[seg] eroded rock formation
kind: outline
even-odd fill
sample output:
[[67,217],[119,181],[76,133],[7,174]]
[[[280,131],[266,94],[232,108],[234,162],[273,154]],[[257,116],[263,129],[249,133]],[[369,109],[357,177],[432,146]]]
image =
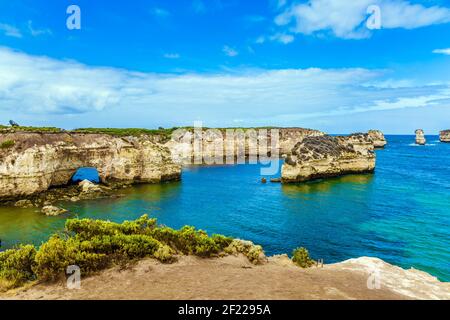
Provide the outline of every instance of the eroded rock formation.
[[368,133],[369,137],[373,140],[374,147],[377,148],[384,148],[387,143],[387,142],[383,133],[379,130],[370,130]]
[[181,167],[172,161],[170,151],[164,146],[145,136],[137,137],[119,137],[103,134],[57,133],[19,132],[0,133],[0,144],[5,147],[0,148],[0,200],[23,197],[44,191],[53,186],[66,185],[79,167],[93,167],[97,169],[102,182],[112,182],[116,181],[138,183],[154,183],[164,181],[176,180],[180,178]]
[[415,143],[419,145],[425,145],[426,143],[425,134],[424,136],[424,131],[421,129],[417,129],[415,132],[416,136]]
[[[225,163],[227,156],[234,160],[236,157],[252,157],[271,155],[275,153],[280,156],[289,154],[295,145],[306,137],[313,136],[324,136],[323,132],[316,130],[300,128],[263,128],[235,129],[231,128],[229,129],[220,129],[194,130],[180,129],[172,134],[172,138],[164,144],[171,150],[174,161],[185,164],[202,164]],[[272,129],[278,132],[278,141],[272,141]]]
[[444,130],[440,132],[440,140],[441,142],[450,143],[450,130]]
[[348,136],[337,136],[339,137],[328,136],[308,137],[294,147],[291,154],[286,159],[282,169],[282,182],[286,183],[301,182],[316,179],[336,176],[353,173],[366,173],[373,172],[375,168],[375,156],[373,142],[368,134],[359,133]]

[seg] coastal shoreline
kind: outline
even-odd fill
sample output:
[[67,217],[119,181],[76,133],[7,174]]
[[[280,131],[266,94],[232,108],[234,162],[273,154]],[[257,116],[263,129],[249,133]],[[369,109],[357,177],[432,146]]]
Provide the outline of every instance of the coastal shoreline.
[[[175,264],[164,264],[150,258],[143,259],[125,268],[115,267],[100,272],[82,280],[80,290],[70,290],[66,288],[65,281],[38,284],[34,286],[16,289],[0,295],[0,299],[11,300],[112,300],[120,299],[133,300],[163,299],[168,300],[228,299],[232,300],[267,299],[277,300],[318,299],[338,300],[343,299],[384,300],[429,299],[450,299],[450,283],[440,282],[435,278],[424,272],[412,269],[406,270],[389,264],[379,259],[364,257],[327,265],[305,269],[299,268],[285,255],[269,257],[267,263],[260,265],[254,265],[243,255],[221,257],[223,258],[202,258],[191,256],[181,256]],[[381,285],[379,289],[368,289],[368,282],[370,271],[375,265],[380,269]]]

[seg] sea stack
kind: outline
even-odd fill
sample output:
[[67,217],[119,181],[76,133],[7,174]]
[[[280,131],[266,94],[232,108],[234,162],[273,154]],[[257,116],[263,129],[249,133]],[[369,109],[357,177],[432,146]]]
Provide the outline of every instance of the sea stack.
[[446,143],[450,143],[450,130],[444,130],[440,132],[440,141]]
[[282,169],[282,183],[293,183],[300,182],[355,173],[370,173],[374,171],[375,167],[375,156],[373,142],[368,134],[359,133],[348,136],[340,136],[336,137],[330,136],[306,137],[303,141],[296,144],[291,153],[286,159]]
[[416,137],[416,144],[419,145],[425,145],[426,143],[425,134],[424,136],[424,131],[422,129],[418,129],[415,131]]
[[369,137],[373,140],[374,147],[378,149],[380,148],[384,148],[387,143],[387,142],[383,133],[379,130],[370,130],[368,133]]

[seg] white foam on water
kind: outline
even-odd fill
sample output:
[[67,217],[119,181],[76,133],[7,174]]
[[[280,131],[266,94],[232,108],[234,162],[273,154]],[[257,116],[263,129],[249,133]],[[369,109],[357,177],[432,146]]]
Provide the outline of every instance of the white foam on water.
[[432,143],[433,144],[420,145],[413,143],[409,144],[408,145],[408,146],[421,147],[436,146],[436,144]]

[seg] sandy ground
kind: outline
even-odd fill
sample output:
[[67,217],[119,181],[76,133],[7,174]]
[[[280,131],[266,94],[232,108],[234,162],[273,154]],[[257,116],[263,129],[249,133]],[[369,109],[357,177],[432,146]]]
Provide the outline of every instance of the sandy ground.
[[[65,283],[39,284],[27,289],[21,289],[1,295],[0,299],[170,299],[227,299],[236,300],[259,299],[436,299],[450,299],[450,283],[442,283],[425,273],[413,270],[404,270],[374,258],[362,258],[350,260],[342,263],[304,269],[295,266],[285,257],[273,257],[264,265],[254,266],[243,256],[228,256],[224,258],[206,259],[189,256],[180,258],[178,262],[173,264],[162,264],[152,259],[145,259],[122,271],[116,267],[82,280],[81,290],[67,290]],[[378,268],[381,287],[377,289],[368,289],[368,279],[374,267]]]

